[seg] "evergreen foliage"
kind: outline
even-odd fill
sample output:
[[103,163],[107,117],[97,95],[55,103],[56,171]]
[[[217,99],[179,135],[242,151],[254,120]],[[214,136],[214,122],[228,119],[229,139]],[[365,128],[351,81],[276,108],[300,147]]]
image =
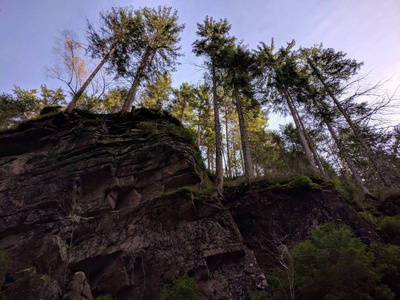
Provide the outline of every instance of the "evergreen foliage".
[[[343,224],[327,223],[312,232],[312,239],[298,244],[291,252],[290,256],[293,262],[294,270],[293,286],[296,299],[394,299],[399,296],[400,288],[398,279],[400,275],[400,247],[393,245],[385,245],[378,243],[373,243],[369,247],[358,238],[354,237],[350,228]],[[290,280],[282,267],[276,267],[269,270],[266,275],[269,285],[267,291],[254,296],[253,299],[286,299],[290,292]]]
[[197,284],[195,280],[187,275],[185,275],[173,281],[172,283],[164,285],[164,288],[161,296],[161,300],[200,300]]

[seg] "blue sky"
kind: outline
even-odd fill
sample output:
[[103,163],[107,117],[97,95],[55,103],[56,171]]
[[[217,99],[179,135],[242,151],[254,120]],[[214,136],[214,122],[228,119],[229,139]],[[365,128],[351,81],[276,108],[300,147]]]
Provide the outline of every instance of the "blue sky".
[[294,38],[298,46],[306,46],[322,43],[326,46],[345,52],[352,58],[365,63],[361,73],[369,73],[369,82],[374,83],[380,80],[391,78],[385,87],[393,91],[400,83],[400,0],[249,0],[245,1],[231,0],[205,0],[201,1],[185,0],[154,1],[96,0],[0,0],[0,92],[11,92],[15,84],[25,89],[39,88],[44,83],[53,88],[61,86],[61,83],[46,78],[44,68],[53,66],[56,58],[52,51],[60,30],[72,29],[83,37],[86,25],[86,18],[93,22],[97,20],[99,11],[109,10],[113,6],[132,6],[137,7],[165,5],[174,7],[178,12],[180,22],[187,24],[181,39],[182,51],[186,54],[181,59],[181,64],[173,75],[173,85],[177,86],[184,81],[195,83],[201,81],[202,71],[195,67],[194,63],[201,64],[201,60],[195,57],[191,52],[191,45],[196,38],[196,23],[203,21],[207,14],[215,19],[226,18],[232,25],[231,33],[254,49],[260,41],[270,42],[273,36],[278,47]]

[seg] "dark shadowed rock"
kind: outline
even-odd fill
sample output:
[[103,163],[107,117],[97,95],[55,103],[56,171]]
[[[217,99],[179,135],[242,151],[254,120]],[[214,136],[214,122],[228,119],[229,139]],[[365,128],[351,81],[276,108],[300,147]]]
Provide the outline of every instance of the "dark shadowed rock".
[[49,300],[56,300],[60,299],[61,295],[61,290],[59,286],[57,281],[47,275],[37,274],[35,268],[31,268],[22,270],[14,274],[12,278],[9,278],[8,282],[5,285],[0,293],[0,300],[19,300],[23,299],[30,300],[44,299]]
[[379,210],[383,215],[390,216],[400,215],[400,195],[393,195],[384,200],[384,201],[378,208]]
[[198,281],[204,299],[248,299],[254,289],[263,287],[264,279],[252,252],[243,245],[241,235],[229,212],[219,202],[195,199],[190,191],[168,194],[183,186],[202,187],[205,183],[201,170],[193,155],[193,147],[182,137],[163,129],[171,117],[167,114],[162,115],[146,110],[138,111],[133,116],[96,116],[79,112],[70,115],[56,114],[23,124],[15,130],[0,133],[0,228],[1,248],[9,253],[12,271],[33,267],[59,284],[65,299],[78,299],[90,296],[89,285],[93,295],[109,294],[120,299],[158,299],[164,284],[188,273]]
[[323,224],[328,222],[339,223],[344,223],[350,226],[355,234],[367,243],[374,241],[381,241],[381,239],[351,207],[346,204],[336,191],[324,190],[317,188],[259,187],[244,192],[231,195],[227,200],[231,208],[232,215],[241,232],[246,245],[253,250],[260,265],[265,271],[269,266],[277,264],[276,256],[282,247],[291,248],[298,243],[311,238],[311,231],[318,228]]
[[64,294],[63,300],[81,300],[92,299],[92,296],[90,286],[86,278],[85,274],[81,271],[75,273],[69,285],[65,295]]

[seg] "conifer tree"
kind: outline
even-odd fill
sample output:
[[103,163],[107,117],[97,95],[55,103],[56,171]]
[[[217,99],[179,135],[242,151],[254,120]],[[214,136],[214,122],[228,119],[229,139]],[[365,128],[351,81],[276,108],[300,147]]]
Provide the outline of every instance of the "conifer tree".
[[128,96],[122,108],[121,113],[126,113],[131,108],[143,79],[159,74],[161,72],[173,70],[178,56],[180,56],[178,43],[180,40],[179,34],[184,29],[184,25],[178,25],[178,19],[177,12],[170,7],[160,6],[157,9],[153,8],[143,8],[140,12],[142,20],[140,32],[140,39],[139,48],[135,47],[132,49],[136,56],[129,56],[123,57],[115,62],[119,76],[128,77],[133,78],[133,82],[129,91]]
[[128,45],[131,52],[137,51],[140,22],[140,18],[133,10],[133,8],[126,7],[128,8],[118,7],[120,8],[112,8],[111,12],[100,13],[100,19],[101,25],[97,30],[88,22],[88,32],[89,50],[92,54],[93,57],[101,58],[101,61],[75,94],[72,100],[67,107],[66,112],[69,113],[75,108],[78,101],[96,75],[108,60],[115,61],[128,54]]
[[225,82],[232,89],[232,93],[238,116],[238,120],[240,132],[241,143],[243,152],[244,164],[244,170],[245,180],[247,184],[250,184],[254,177],[253,165],[245,117],[247,102],[251,102],[253,100],[254,94],[252,82],[255,76],[257,76],[257,61],[255,55],[240,45],[238,46],[229,46],[225,48],[221,57],[221,64],[226,72]]
[[370,146],[362,135],[361,131],[357,123],[353,121],[352,117],[350,114],[340,102],[339,98],[345,90],[348,83],[357,73],[362,64],[350,59],[346,58],[346,54],[341,52],[337,52],[330,48],[328,49],[323,49],[322,46],[318,48],[316,47],[309,49],[303,49],[302,53],[310,69],[310,73],[315,77],[315,81],[319,82],[321,86],[321,90],[331,99],[352,130],[355,136],[363,148],[366,155],[373,165],[379,176],[383,184],[389,188],[392,184],[381,164]]
[[230,25],[226,19],[217,22],[212,18],[207,16],[205,19],[203,24],[198,23],[197,26],[198,30],[196,32],[200,39],[196,40],[193,44],[193,52],[198,56],[204,56],[206,60],[205,64],[211,77],[212,85],[213,104],[214,114],[214,123],[216,155],[216,175],[215,182],[217,193],[221,196],[223,192],[223,178],[222,147],[222,137],[220,121],[220,100],[216,90],[220,84],[220,74],[221,66],[217,63],[225,46],[233,43],[235,39],[229,36]]

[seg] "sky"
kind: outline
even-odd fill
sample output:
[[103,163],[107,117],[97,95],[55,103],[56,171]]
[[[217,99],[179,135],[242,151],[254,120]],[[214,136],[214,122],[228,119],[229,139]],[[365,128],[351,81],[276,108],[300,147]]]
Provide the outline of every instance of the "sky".
[[0,0],[0,93],[11,93],[15,85],[25,89],[39,89],[42,83],[51,88],[62,86],[61,82],[45,78],[45,68],[55,65],[56,56],[52,51],[56,40],[64,29],[74,30],[84,40],[87,19],[95,23],[98,19],[99,12],[109,10],[114,6],[154,7],[160,5],[171,6],[178,11],[179,22],[186,25],[181,37],[182,52],[186,55],[180,58],[180,64],[173,74],[173,86],[177,87],[184,81],[196,84],[201,81],[203,70],[195,65],[201,65],[202,59],[194,56],[191,45],[196,39],[197,23],[202,23],[207,14],[217,20],[226,18],[232,26],[230,33],[254,50],[261,41],[269,43],[273,37],[278,48],[295,38],[296,45],[306,47],[322,43],[326,47],[347,53],[348,57],[364,63],[360,73],[369,75],[367,81],[373,84],[383,80],[389,80],[384,87],[393,93],[400,84],[400,0],[215,0],[196,1],[192,0],[139,1],[115,0]]

